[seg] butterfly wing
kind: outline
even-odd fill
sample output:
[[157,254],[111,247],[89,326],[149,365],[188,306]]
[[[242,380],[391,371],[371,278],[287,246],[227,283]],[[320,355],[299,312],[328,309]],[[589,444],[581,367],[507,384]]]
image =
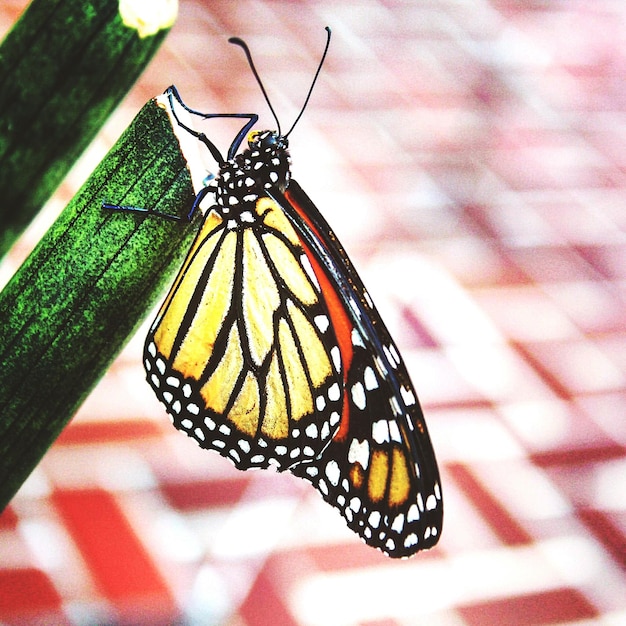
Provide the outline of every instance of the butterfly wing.
[[215,211],[209,212],[180,272],[147,337],[143,356],[148,380],[172,418],[175,426],[197,440],[201,447],[213,449],[233,461],[239,469],[274,466],[279,470],[316,458],[329,443],[341,420],[343,378],[339,347],[320,285],[297,236],[282,210],[268,197],[258,199],[254,211],[240,215],[238,220],[221,218]]
[[298,234],[323,287],[323,292],[342,355],[344,404],[341,423],[330,444],[313,460],[293,466],[290,472],[311,482],[321,493],[325,500],[338,509],[350,527],[368,543],[393,557],[409,556],[419,550],[431,547],[438,541],[442,526],[443,508],[438,468],[420,405],[398,351],[353,266],[329,225],[296,182],[292,180],[284,196],[272,190],[270,195],[280,206]]

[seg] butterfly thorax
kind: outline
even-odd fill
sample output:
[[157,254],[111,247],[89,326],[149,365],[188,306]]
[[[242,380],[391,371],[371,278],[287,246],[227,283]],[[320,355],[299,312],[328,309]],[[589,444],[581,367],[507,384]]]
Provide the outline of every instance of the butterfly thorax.
[[267,189],[276,188],[283,192],[287,188],[290,177],[290,157],[287,149],[288,143],[286,138],[273,131],[253,131],[248,136],[248,148],[223,164],[214,182],[216,205],[213,207],[222,217],[244,223],[249,220],[248,216],[254,215],[254,209],[259,198]]

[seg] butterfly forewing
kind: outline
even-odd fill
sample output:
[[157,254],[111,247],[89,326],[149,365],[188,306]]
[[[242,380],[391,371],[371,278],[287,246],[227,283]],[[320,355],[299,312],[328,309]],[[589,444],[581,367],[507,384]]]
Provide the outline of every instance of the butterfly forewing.
[[310,268],[299,239],[279,207],[270,198],[260,198],[252,217],[245,222],[221,219],[214,211],[207,217],[188,258],[149,333],[144,352],[148,380],[171,415],[175,426],[196,439],[202,447],[215,449],[241,469],[273,465],[281,470],[319,456],[337,429],[341,415],[343,378],[336,337],[314,272]]
[[303,244],[326,277],[324,294],[336,328],[344,366],[344,407],[340,427],[327,448],[313,461],[292,467],[291,472],[312,482],[327,501],[338,509],[351,527],[369,544],[394,557],[408,556],[437,542],[442,526],[442,500],[437,465],[419,403],[399,353],[349,259],[331,229],[296,182],[292,181],[285,196],[273,193],[303,239]]

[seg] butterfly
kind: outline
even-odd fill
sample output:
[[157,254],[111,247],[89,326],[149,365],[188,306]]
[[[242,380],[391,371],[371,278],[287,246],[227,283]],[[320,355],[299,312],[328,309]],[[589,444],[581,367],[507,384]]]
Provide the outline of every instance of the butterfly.
[[[192,212],[211,194],[214,199],[185,261],[148,334],[143,355],[147,379],[176,426],[204,448],[213,449],[242,469],[274,467],[309,481],[365,541],[391,557],[404,557],[433,546],[441,534],[443,507],[438,467],[419,402],[401,357],[369,295],[337,237],[308,196],[291,176],[288,138],[307,105],[330,44],[329,27],[326,46],[303,107],[289,131],[284,135],[244,41],[236,38],[229,40],[242,48],[276,122],[278,131],[252,131],[257,114],[205,114],[185,106],[174,86],[167,91],[171,104],[201,118],[228,117],[248,118],[223,158],[213,142],[178,119],[178,123],[205,145],[219,164],[219,173],[198,194]],[[238,152],[246,136],[248,147]]]

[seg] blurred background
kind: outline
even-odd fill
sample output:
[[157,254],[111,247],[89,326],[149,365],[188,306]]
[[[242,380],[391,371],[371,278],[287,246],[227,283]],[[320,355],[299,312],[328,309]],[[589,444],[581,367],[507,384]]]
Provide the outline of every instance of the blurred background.
[[[260,112],[260,128],[275,126],[240,49],[226,42],[234,34],[247,40],[282,125],[288,129],[299,110],[323,49],[326,24],[334,29],[330,53],[307,111],[290,138],[293,174],[340,236],[403,353],[424,409],[442,475],[445,506],[444,532],[437,548],[398,563],[365,546],[310,486],[290,475],[240,471],[175,431],[144,380],[141,353],[145,329],[136,335],[0,519],[0,624],[110,625],[477,626],[626,624],[626,34],[626,6],[619,0],[553,2],[498,0],[181,1],[179,20],[151,65],[40,216],[0,266],[0,279],[4,284],[146,100],[175,82],[188,105],[209,112]],[[0,35],[6,33],[28,2],[4,0],[0,6]],[[225,151],[235,131],[228,121],[214,120],[210,136]]]

